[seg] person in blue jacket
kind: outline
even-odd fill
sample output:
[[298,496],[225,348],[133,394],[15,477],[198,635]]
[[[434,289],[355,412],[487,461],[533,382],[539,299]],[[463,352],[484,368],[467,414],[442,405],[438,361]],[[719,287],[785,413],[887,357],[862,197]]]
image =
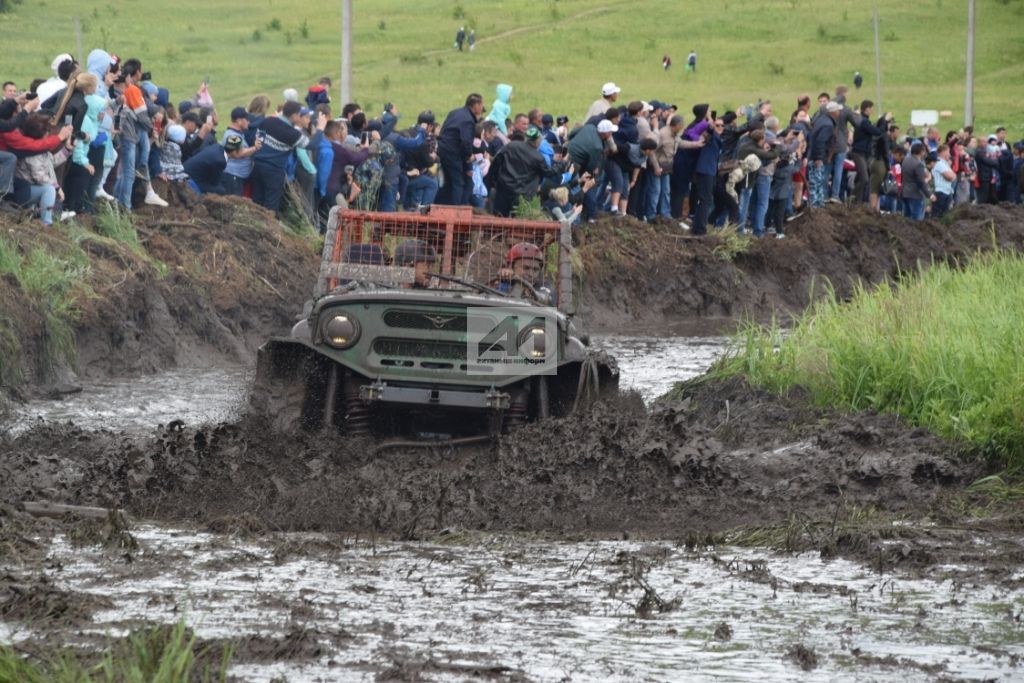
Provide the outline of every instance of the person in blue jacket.
[[721,133],[725,127],[722,118],[716,118],[712,126],[705,131],[705,144],[700,150],[694,173],[694,183],[697,203],[691,235],[706,235],[706,228],[714,194],[715,183],[723,147]]

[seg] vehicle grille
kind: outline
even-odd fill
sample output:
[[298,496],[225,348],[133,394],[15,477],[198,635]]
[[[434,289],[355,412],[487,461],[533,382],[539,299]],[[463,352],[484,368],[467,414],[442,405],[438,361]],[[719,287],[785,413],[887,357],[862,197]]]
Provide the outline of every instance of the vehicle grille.
[[386,325],[398,328],[463,332],[467,331],[467,319],[464,313],[445,314],[441,313],[428,313],[421,311],[399,310],[387,310],[383,316],[383,320]]
[[414,340],[378,338],[373,343],[373,351],[380,356],[389,357],[397,357],[464,360],[467,358],[467,351],[465,342],[457,342],[426,340]]

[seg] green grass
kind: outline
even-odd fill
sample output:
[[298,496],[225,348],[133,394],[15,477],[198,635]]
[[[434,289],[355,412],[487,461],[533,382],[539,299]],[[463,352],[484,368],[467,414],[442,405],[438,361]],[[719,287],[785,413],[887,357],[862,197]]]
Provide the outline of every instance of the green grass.
[[752,383],[780,392],[795,386],[806,387],[815,402],[848,410],[870,410],[899,414],[946,437],[965,441],[1017,474],[1024,471],[1024,333],[1024,309],[1024,257],[1007,251],[975,255],[963,269],[936,263],[894,285],[884,283],[871,291],[859,287],[849,303],[840,302],[833,294],[812,306],[785,337],[777,324],[769,328],[747,325],[714,373],[727,375],[744,374]]
[[715,255],[722,260],[728,262],[732,262],[738,255],[749,252],[754,238],[750,235],[745,233],[741,235],[738,231],[738,226],[734,224],[728,224],[721,230],[716,233],[720,241],[714,246],[712,250]]
[[[851,99],[876,98],[871,3],[836,3],[829,0],[734,0],[669,7],[659,0],[506,0],[499,5],[491,0],[380,0],[354,4],[353,95],[370,113],[378,114],[385,102],[394,101],[410,123],[418,110],[429,107],[440,115],[460,105],[468,91],[482,92],[489,106],[498,82],[515,85],[513,112],[536,106],[577,120],[598,95],[601,84],[611,79],[623,87],[622,101],[655,98],[675,102],[686,111],[702,100],[720,111],[769,96],[788,117],[798,94],[832,90],[837,83],[850,83],[856,69],[864,75],[865,85]],[[0,23],[0,38],[5,48],[4,75],[24,86],[34,77],[50,77],[49,64],[57,52],[75,50],[74,17],[82,19],[84,49],[101,46],[123,57],[139,57],[176,102],[192,94],[207,74],[213,96],[222,112],[263,92],[278,102],[285,87],[304,89],[326,74],[338,84],[340,3],[314,5],[296,0],[275,0],[238,7],[223,5],[229,19],[211,17],[209,3],[193,0],[165,3],[84,4],[71,0],[16,4]],[[940,123],[943,130],[963,124],[966,3],[949,0],[925,0],[915,3],[880,0],[883,103],[905,125],[912,109],[952,110],[953,118]],[[979,2],[977,21],[975,113],[981,131],[1003,124],[1018,138],[1024,135],[1024,101],[1012,84],[1024,83],[1024,42],[1018,38],[1024,19],[1024,0]],[[454,51],[452,43],[459,24],[476,28],[478,43],[474,53]],[[686,75],[683,62],[691,47],[699,52],[698,72]],[[675,63],[667,73],[659,65],[666,51]]]
[[197,658],[195,650],[195,638],[181,621],[173,627],[157,627],[132,633],[126,640],[111,642],[97,663],[86,663],[83,654],[63,650],[29,659],[9,646],[0,646],[0,683],[183,683],[225,681],[232,650],[225,648],[219,665],[209,662],[205,652]]
[[[85,282],[90,268],[87,255],[76,247],[59,255],[36,246],[23,256],[11,241],[0,236],[0,275],[14,278],[43,318],[45,329],[41,341],[38,367],[45,378],[51,378],[62,364],[74,364],[76,357],[74,325],[78,317],[77,296],[92,291]],[[0,387],[18,387],[23,380],[19,359],[21,348],[12,321],[0,320]]]
[[103,236],[125,244],[134,251],[138,253],[144,253],[140,245],[132,214],[128,211],[120,209],[115,203],[108,202],[97,212],[94,229],[96,233]]

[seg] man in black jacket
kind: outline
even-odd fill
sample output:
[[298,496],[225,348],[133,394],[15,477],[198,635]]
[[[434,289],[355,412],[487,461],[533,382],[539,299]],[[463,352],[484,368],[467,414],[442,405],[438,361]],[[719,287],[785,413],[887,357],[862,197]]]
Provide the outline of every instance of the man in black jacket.
[[541,139],[541,130],[535,126],[529,126],[525,134],[526,141],[513,141],[503,147],[495,158],[488,175],[494,174],[495,195],[494,200],[494,214],[501,216],[510,216],[521,198],[528,201],[536,195],[540,182],[546,178],[558,175],[558,171],[551,168],[537,149]]
[[870,179],[869,166],[874,140],[884,136],[888,125],[892,118],[892,113],[888,112],[878,120],[877,126],[870,123],[874,105],[872,101],[866,99],[861,102],[860,113],[860,119],[854,128],[854,136],[849,156],[856,166],[856,177],[853,195],[853,203],[864,203],[867,199],[865,192]]
[[483,99],[481,95],[474,93],[468,96],[464,107],[451,111],[448,115],[437,138],[437,151],[444,176],[444,186],[440,189],[437,200],[437,204],[460,205],[469,204],[472,185],[470,181],[471,171],[471,161],[476,123],[484,112]]

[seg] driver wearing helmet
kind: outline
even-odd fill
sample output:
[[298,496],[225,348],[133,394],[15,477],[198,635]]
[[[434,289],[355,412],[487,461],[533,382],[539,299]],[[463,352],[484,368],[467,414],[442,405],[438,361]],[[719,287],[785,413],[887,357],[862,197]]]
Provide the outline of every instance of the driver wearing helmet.
[[519,297],[527,295],[535,299],[537,292],[543,285],[544,256],[542,250],[534,244],[527,242],[521,242],[511,247],[506,258],[508,266],[499,270],[498,276],[494,282],[494,289]]
[[435,249],[422,240],[411,239],[402,242],[395,249],[393,257],[394,265],[399,266],[413,267],[415,269],[414,282],[401,284],[403,288],[420,289],[428,289],[434,287],[430,273],[430,268],[436,261],[436,253]]

